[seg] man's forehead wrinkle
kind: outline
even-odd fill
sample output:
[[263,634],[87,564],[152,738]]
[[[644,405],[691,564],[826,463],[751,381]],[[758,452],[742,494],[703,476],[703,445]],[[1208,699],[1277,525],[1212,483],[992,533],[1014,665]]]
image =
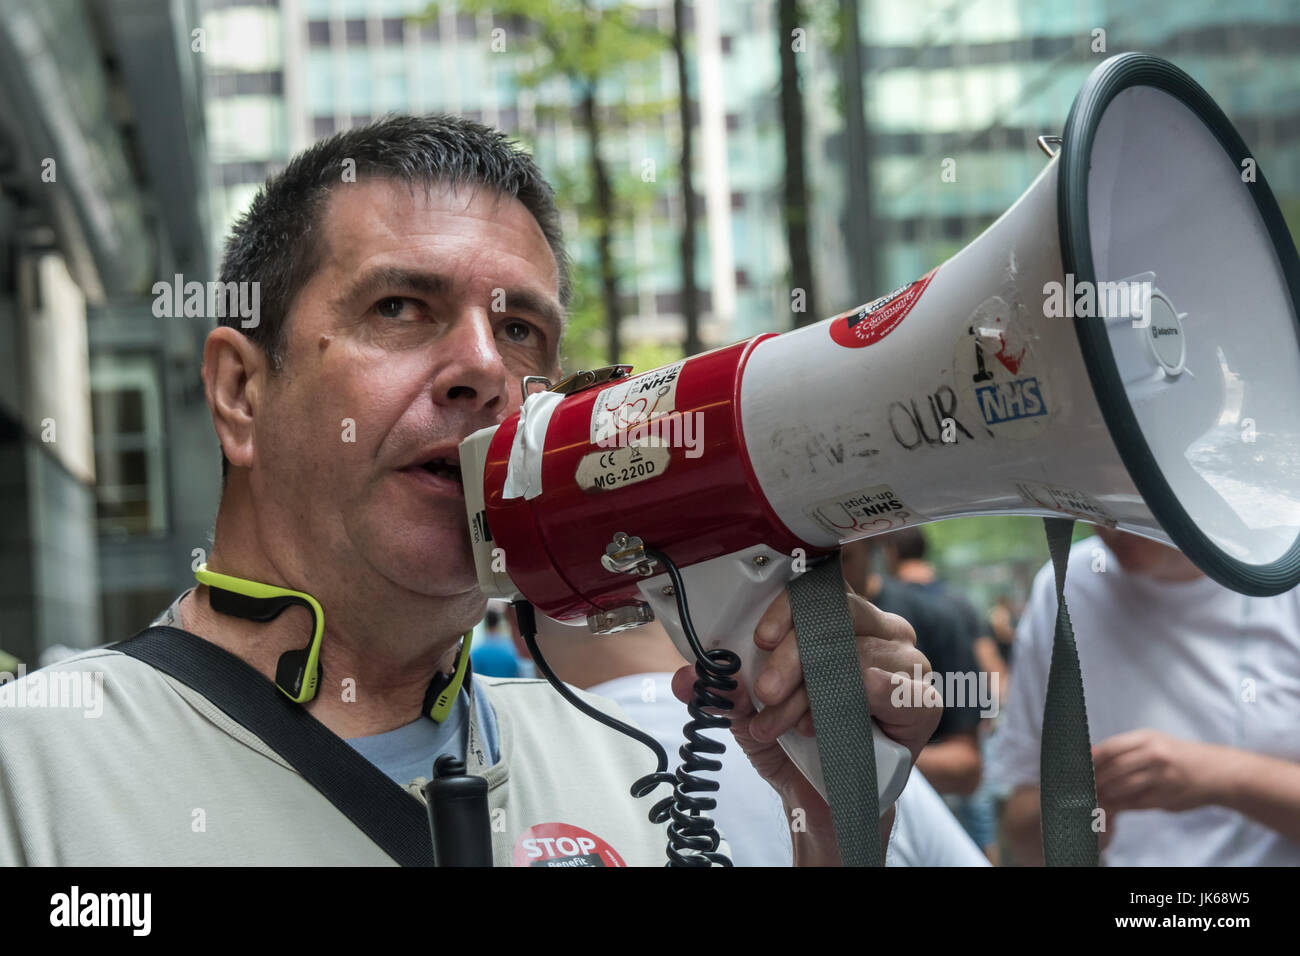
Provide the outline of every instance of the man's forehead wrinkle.
[[[377,283],[375,275],[364,276],[374,268],[374,260],[390,259],[377,268],[391,279],[402,279],[397,273],[441,273],[451,264],[417,263],[407,254],[430,248],[439,253],[443,248],[456,257],[469,250],[476,266],[493,266],[483,277],[493,285],[515,291],[542,279],[536,295],[551,307],[535,311],[554,313],[556,332],[562,336],[569,316],[558,298],[559,265],[536,219],[518,200],[503,191],[473,183],[421,182],[429,203],[428,213],[451,215],[452,221],[423,220],[415,182],[378,176],[358,184],[335,187],[323,217],[324,262],[343,289],[329,297],[332,303],[341,304],[360,292],[367,279]],[[459,217],[488,223],[489,231],[506,233],[483,237],[498,249],[493,255],[476,242],[470,250],[455,245],[477,229],[455,221]],[[510,278],[492,273],[508,259],[515,260],[536,276]],[[487,208],[471,210],[479,196]],[[501,215],[511,200],[519,206]],[[403,199],[412,203],[403,210]],[[358,262],[358,251],[366,257]]]

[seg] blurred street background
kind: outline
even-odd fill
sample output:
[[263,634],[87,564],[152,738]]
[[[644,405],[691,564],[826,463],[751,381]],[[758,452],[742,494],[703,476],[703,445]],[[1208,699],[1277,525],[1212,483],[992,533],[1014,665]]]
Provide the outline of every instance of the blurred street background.
[[[578,265],[567,369],[626,361],[643,370],[716,345],[829,317],[918,277],[965,246],[1017,199],[1046,163],[1034,140],[1059,131],[1086,72],[1107,56],[1136,49],[1170,58],[1209,90],[1252,147],[1295,232],[1300,206],[1300,3],[1281,0],[723,0],[500,2],[403,0],[0,0],[0,649],[33,667],[44,655],[130,636],[192,583],[192,568],[205,557],[220,486],[220,458],[197,371],[209,318],[154,316],[154,282],[214,279],[225,231],[267,177],[310,142],[392,112],[455,112],[507,131],[531,149],[556,188]],[[1012,619],[1046,553],[1037,519],[963,519],[926,527],[933,562],[985,615],[998,606]]]

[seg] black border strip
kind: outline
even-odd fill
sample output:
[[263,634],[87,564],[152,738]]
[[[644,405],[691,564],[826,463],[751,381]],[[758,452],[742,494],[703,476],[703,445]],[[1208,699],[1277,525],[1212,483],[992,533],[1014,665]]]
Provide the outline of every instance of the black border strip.
[[[1300,585],[1300,534],[1285,555],[1265,566],[1248,564],[1226,554],[1194,522],[1166,480],[1142,432],[1122,384],[1104,326],[1092,319],[1075,318],[1076,333],[1099,407],[1126,468],[1152,512],[1177,546],[1212,579],[1237,592],[1269,597]],[[1126,53],[1108,59],[1093,70],[1076,97],[1065,124],[1058,182],[1058,217],[1063,266],[1080,281],[1096,282],[1090,237],[1087,192],[1092,147],[1099,122],[1111,99],[1132,86],[1152,86],[1178,99],[1206,125],[1238,168],[1251,152],[1224,113],[1192,78],[1170,62],[1148,54]],[[1272,192],[1258,167],[1250,190],[1272,242],[1290,293],[1298,344],[1300,340],[1300,307],[1300,257]]]

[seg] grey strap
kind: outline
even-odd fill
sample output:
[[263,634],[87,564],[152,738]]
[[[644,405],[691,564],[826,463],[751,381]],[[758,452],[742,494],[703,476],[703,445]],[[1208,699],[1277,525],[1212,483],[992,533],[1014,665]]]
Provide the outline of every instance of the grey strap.
[[842,861],[847,866],[882,866],[876,764],[869,710],[838,552],[791,582],[787,587],[828,799]]
[[1058,606],[1042,729],[1040,777],[1041,820],[1045,861],[1048,866],[1097,866],[1099,861],[1098,833],[1091,827],[1097,802],[1092,755],[1080,664],[1064,593],[1064,587],[1074,520],[1047,517],[1044,521],[1055,574]]

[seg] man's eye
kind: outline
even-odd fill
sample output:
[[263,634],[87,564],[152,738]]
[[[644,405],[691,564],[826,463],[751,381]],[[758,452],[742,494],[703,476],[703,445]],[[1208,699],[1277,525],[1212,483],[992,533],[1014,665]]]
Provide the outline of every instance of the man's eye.
[[534,335],[534,330],[532,326],[524,322],[516,321],[509,321],[502,327],[506,335],[512,342],[521,343],[529,341],[530,337]]
[[386,318],[398,318],[402,316],[404,312],[410,312],[408,300],[400,297],[390,297],[379,301],[376,305],[376,311],[382,316]]

